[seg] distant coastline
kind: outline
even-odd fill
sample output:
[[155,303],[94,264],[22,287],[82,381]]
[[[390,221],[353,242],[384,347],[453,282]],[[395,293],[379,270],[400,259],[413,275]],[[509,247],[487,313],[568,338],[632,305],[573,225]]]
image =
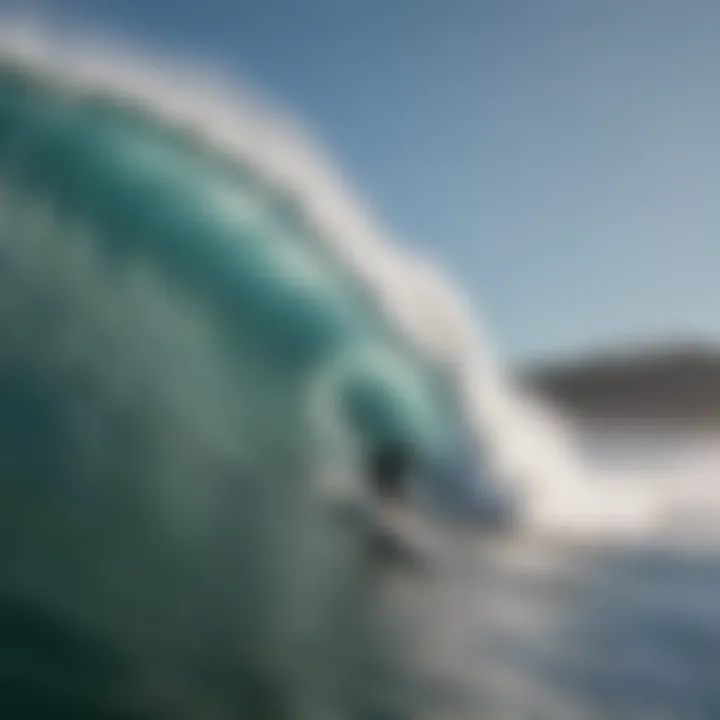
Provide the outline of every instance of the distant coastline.
[[720,424],[720,346],[680,344],[672,346],[647,348],[630,351],[609,352],[569,361],[518,368],[517,374],[521,382],[538,394],[578,419],[595,422],[610,421],[654,421],[709,425]]

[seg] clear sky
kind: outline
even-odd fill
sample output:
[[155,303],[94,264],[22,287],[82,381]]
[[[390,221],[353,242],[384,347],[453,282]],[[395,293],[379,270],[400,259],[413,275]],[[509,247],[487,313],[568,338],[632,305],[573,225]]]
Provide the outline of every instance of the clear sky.
[[404,240],[436,255],[469,293],[504,352],[517,359],[556,355],[637,338],[656,340],[675,336],[720,338],[720,1],[706,0],[23,0],[23,7],[37,7],[52,18],[95,24],[115,34],[216,59],[220,66],[242,74],[310,125],[383,223]]

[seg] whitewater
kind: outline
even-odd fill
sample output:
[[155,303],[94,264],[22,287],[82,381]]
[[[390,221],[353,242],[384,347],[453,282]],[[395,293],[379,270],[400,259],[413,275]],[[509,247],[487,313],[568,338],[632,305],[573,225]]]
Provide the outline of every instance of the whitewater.
[[[3,22],[0,43],[0,324],[3,335],[0,425],[4,474],[3,551],[9,558],[3,581],[5,616],[28,623],[24,607],[54,605],[69,620],[121,647],[144,670],[126,693],[138,707],[157,707],[175,717],[234,717],[232,707],[246,709],[250,717],[425,717],[429,718],[538,717],[711,717],[718,701],[707,677],[692,668],[720,658],[715,642],[718,620],[702,598],[720,587],[711,552],[718,540],[720,455],[714,435],[682,443],[653,432],[648,443],[628,429],[618,439],[586,438],[574,423],[517,384],[485,335],[474,308],[438,265],[380,228],[308,132],[262,97],[196,62],[165,58],[85,33],[49,33],[36,23]],[[431,471],[419,491],[431,517],[450,494],[456,506],[443,509],[443,531],[411,513],[371,511],[371,522],[443,555],[451,545],[460,554],[421,591],[404,577],[368,576],[359,541],[324,510],[364,502],[367,449],[398,440],[409,443]],[[444,536],[458,505],[476,503],[489,491],[510,499],[516,512],[513,540]],[[370,686],[379,707],[420,703],[426,714],[350,712]],[[49,475],[70,484],[70,495],[54,491],[49,509],[37,500]],[[286,715],[267,698],[279,677],[296,710]],[[679,651],[663,634],[667,627],[688,627],[691,638]],[[663,696],[658,689],[683,673],[692,676],[674,697]],[[404,675],[410,655],[424,667],[422,682],[413,684]],[[659,665],[645,662],[657,643],[672,646]],[[472,664],[463,654],[471,625],[478,648]],[[648,638],[634,643],[627,625],[649,627]],[[647,702],[648,686],[665,700],[659,706]],[[623,677],[608,657],[627,663]],[[686,555],[701,546],[704,561]],[[237,684],[243,697],[226,701]]]

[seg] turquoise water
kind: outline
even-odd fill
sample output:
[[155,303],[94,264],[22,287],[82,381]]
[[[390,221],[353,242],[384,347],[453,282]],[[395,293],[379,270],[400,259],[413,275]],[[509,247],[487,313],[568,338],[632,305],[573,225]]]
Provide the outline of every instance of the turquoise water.
[[375,538],[405,554],[394,503],[385,500],[368,476],[372,458],[388,447],[405,448],[412,456],[412,477],[403,477],[401,514],[419,519],[437,493],[433,487],[463,444],[462,423],[439,374],[394,326],[376,294],[333,255],[301,210],[248,161],[219,150],[202,133],[163,119],[146,106],[108,90],[77,89],[64,77],[7,56],[0,63],[0,479],[0,600],[3,604],[0,703],[12,717],[288,717],[314,718],[352,706],[361,669],[404,664],[380,619],[387,581],[368,581]]

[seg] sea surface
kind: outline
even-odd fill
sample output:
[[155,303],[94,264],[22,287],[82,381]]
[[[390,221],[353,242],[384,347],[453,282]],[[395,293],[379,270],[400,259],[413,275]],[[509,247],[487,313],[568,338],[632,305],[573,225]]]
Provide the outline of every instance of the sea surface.
[[[692,527],[679,538],[658,532],[642,537],[618,536],[544,535],[525,528],[509,536],[479,542],[461,593],[465,607],[455,612],[444,641],[458,644],[451,654],[458,664],[454,702],[452,683],[436,687],[437,710],[426,704],[427,717],[548,720],[621,719],[644,720],[711,720],[720,718],[720,553],[711,542],[688,542]],[[605,429],[584,435],[589,461],[609,467],[659,467],[660,447],[667,467],[671,458],[705,456],[703,480],[707,480],[710,465],[706,457],[717,444],[717,434],[637,428]],[[678,474],[675,480],[680,485],[694,477]],[[665,476],[661,493],[666,493],[669,480]]]

